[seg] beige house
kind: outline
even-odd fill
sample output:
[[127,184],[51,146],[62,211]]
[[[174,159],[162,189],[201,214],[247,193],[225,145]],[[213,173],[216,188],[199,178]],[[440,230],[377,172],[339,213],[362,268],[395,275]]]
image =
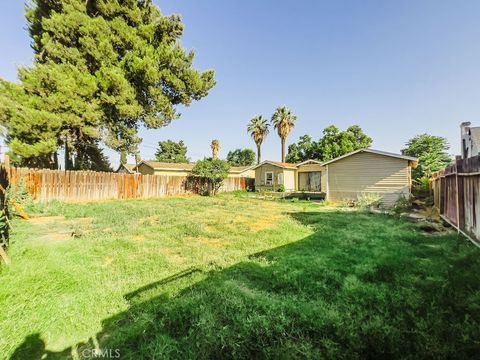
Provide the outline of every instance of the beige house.
[[119,173],[125,173],[132,174],[136,173],[135,167],[136,169],[136,164],[120,164],[120,165],[116,172]]
[[[138,165],[136,169],[140,174],[149,175],[183,176],[187,176],[191,174],[194,164],[190,163],[169,163],[154,161],[141,161]],[[253,170],[253,166],[246,166],[244,167],[232,167],[230,168],[228,177],[245,177],[254,178],[256,172]]]
[[417,162],[416,158],[370,149],[361,149],[326,162],[310,160],[297,164],[265,161],[255,166],[255,190],[278,190],[282,184],[286,191],[293,192],[297,191],[317,193],[325,193],[326,199],[335,202],[343,200],[357,199],[358,195],[364,193],[377,193],[382,196],[382,204],[391,205],[402,195],[409,196],[411,188],[411,168],[416,166]]

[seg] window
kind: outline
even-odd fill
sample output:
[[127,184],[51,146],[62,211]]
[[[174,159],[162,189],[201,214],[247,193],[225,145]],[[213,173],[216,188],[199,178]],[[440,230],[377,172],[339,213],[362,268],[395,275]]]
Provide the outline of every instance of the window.
[[265,172],[265,181],[266,185],[273,185],[273,172]]
[[283,184],[284,179],[283,172],[279,173],[278,172],[277,179],[277,183],[279,184]]

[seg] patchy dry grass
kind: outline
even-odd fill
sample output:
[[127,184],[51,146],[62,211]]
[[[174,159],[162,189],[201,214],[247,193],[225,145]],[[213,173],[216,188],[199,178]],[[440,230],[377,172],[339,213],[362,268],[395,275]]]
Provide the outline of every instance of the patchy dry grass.
[[32,221],[16,221],[10,252],[12,266],[0,273],[0,357],[28,358],[81,356],[82,350],[97,347],[120,350],[122,358],[353,358],[378,357],[399,358],[474,357],[480,350],[480,256],[478,250],[455,234],[426,234],[409,222],[385,216],[327,209],[315,204],[257,200],[228,194],[213,198],[191,197],[67,205],[58,203],[44,206]]

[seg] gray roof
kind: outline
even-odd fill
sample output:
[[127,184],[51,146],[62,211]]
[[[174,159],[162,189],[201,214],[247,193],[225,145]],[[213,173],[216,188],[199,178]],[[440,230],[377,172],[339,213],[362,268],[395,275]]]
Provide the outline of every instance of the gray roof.
[[194,165],[195,164],[187,163],[171,163],[161,162],[153,160],[143,160],[143,161],[139,163],[139,167],[142,163],[156,170],[176,170],[187,171],[191,171]]
[[136,165],[134,164],[120,164],[119,169],[118,167],[117,173],[122,167],[124,168],[130,173],[134,173],[135,171],[135,169]]
[[363,149],[360,149],[349,153],[338,157],[328,161],[325,162],[321,165],[326,165],[344,158],[361,152],[366,152],[385,156],[403,159],[409,161],[418,162],[418,159],[414,157],[407,156],[399,154],[393,153],[367,148]]

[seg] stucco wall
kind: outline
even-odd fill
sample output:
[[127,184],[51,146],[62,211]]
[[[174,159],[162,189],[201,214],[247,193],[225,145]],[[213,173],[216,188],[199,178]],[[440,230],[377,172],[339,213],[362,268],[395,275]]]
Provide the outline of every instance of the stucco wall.
[[281,173],[283,174],[283,183],[287,191],[295,190],[296,180],[295,169],[288,169],[277,166],[270,164],[263,164],[255,169],[255,185],[256,189],[260,189],[267,186],[266,184],[265,173],[268,172],[273,172],[273,186],[277,189],[279,185],[278,180],[278,174]]

